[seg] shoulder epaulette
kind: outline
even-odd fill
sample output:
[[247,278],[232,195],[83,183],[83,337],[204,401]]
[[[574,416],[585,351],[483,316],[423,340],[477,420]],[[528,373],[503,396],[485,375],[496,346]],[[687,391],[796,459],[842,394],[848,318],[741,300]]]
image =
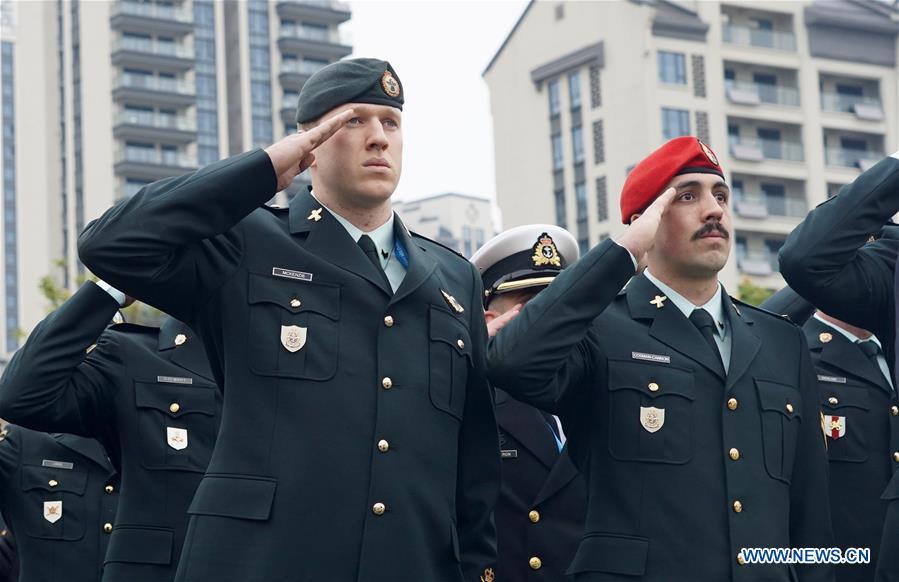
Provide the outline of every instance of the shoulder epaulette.
[[421,239],[447,250],[456,255],[467,262],[469,261],[458,251],[439,242],[414,231],[409,231],[410,235],[413,237]]

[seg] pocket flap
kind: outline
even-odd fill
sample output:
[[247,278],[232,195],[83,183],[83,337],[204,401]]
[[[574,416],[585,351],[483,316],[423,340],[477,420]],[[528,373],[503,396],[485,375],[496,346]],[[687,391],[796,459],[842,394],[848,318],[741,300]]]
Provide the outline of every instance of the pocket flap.
[[[838,410],[844,408],[858,408],[866,411],[870,409],[870,397],[866,388],[853,386],[849,387],[842,387],[838,389],[833,385],[822,386],[819,382],[822,405],[824,409],[833,410]],[[832,398],[836,398],[836,404],[831,403]]]
[[116,526],[111,537],[105,559],[105,563],[120,562],[167,565],[171,564],[171,559],[173,540],[173,533],[170,529],[123,526]]
[[791,386],[771,381],[755,379],[759,396],[761,409],[766,411],[777,412],[790,419],[802,417],[801,410],[802,406],[801,397],[799,391]]
[[581,540],[571,565],[566,573],[570,575],[585,572],[603,572],[633,576],[642,576],[645,572],[648,550],[648,538],[610,534],[591,534]]
[[197,413],[211,416],[215,414],[216,405],[215,400],[215,388],[207,387],[172,385],[160,383],[135,381],[135,401],[138,408],[150,408],[158,410],[174,418],[181,417],[188,414]]
[[899,500],[899,470],[894,471],[893,475],[880,499],[887,500]]
[[340,287],[332,284],[293,281],[288,279],[281,279],[268,275],[249,273],[248,300],[249,304],[268,303],[273,304],[293,313],[308,311],[318,313],[336,322],[339,318],[340,300]]
[[458,354],[468,356],[471,360],[472,347],[468,329],[456,316],[445,310],[432,305],[430,311],[430,340],[443,342],[451,346]]
[[276,480],[269,478],[237,475],[207,474],[201,481],[187,514],[220,516],[263,521],[269,518],[276,488]]
[[26,491],[39,489],[51,492],[65,492],[83,495],[85,491],[88,477],[87,473],[75,470],[64,470],[26,465],[22,467],[22,490]]
[[608,359],[609,391],[628,389],[633,390],[652,398],[656,398],[671,395],[681,396],[690,400],[694,400],[694,377],[692,371],[681,368],[673,367],[668,364],[656,364],[639,361]]

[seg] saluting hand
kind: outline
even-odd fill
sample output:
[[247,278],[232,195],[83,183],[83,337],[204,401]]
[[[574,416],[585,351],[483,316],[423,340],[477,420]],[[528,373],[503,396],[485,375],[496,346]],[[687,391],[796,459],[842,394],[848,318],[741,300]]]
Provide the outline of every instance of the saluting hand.
[[674,199],[676,192],[675,188],[669,188],[652,203],[637,219],[632,222],[616,242],[631,252],[638,263],[638,273],[646,266],[646,254],[654,245],[656,236],[662,217]]
[[271,160],[277,176],[278,183],[277,187],[278,191],[285,189],[297,175],[307,169],[315,160],[313,150],[332,136],[354,115],[354,109],[348,109],[325,120],[311,130],[289,135],[265,149]]
[[487,323],[488,337],[493,337],[507,324],[519,314],[522,308],[523,304],[519,303],[508,311],[494,318]]

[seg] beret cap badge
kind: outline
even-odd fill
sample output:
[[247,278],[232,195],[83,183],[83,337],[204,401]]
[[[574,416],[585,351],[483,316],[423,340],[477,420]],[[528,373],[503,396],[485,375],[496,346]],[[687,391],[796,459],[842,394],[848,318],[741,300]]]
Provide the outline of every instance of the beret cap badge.
[[385,70],[381,78],[381,84],[383,89],[387,95],[394,98],[399,96],[401,91],[399,83],[397,81],[389,70]]
[[709,147],[704,143],[700,140],[698,140],[701,148],[703,152],[712,164],[719,165],[718,159]]

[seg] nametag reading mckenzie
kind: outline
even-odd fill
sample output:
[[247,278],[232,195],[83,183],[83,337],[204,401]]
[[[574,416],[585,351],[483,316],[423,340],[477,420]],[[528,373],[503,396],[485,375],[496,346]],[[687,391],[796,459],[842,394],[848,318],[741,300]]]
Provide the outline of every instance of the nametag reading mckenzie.
[[647,353],[636,352],[632,352],[632,359],[664,363],[670,364],[671,360],[670,356],[653,354]]
[[193,379],[189,377],[183,377],[161,376],[157,376],[157,382],[162,383],[180,384],[189,385],[193,384]]
[[310,282],[313,278],[313,274],[309,273],[276,267],[272,269],[272,275],[279,277]]
[[817,375],[818,380],[821,382],[835,383],[846,384],[848,379],[845,377],[830,376],[824,375]]
[[74,464],[70,462],[66,462],[51,460],[44,459],[42,462],[42,466],[45,467],[60,469],[71,470],[74,468]]

